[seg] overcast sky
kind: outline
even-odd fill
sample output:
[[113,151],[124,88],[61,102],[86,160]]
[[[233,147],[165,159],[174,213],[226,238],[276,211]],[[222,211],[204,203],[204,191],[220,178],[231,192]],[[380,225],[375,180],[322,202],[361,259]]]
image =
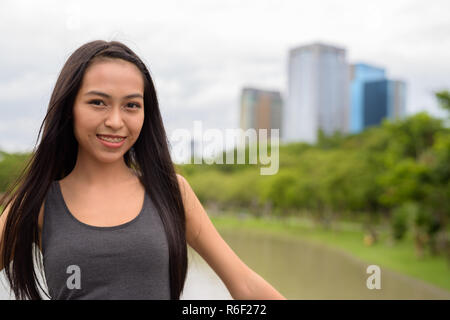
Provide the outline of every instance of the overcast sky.
[[279,90],[285,97],[287,84],[287,55],[290,48],[319,41],[347,48],[348,63],[364,62],[386,68],[388,78],[407,81],[407,109],[409,114],[425,110],[436,116],[443,116],[436,103],[433,91],[450,88],[450,0],[379,0],[375,1],[349,0],[338,1],[332,0],[298,1],[276,0],[235,1],[190,0],[178,1],[36,1],[0,0],[0,149],[11,152],[33,149],[58,73],[65,61],[74,50],[86,42],[97,39],[122,41],[137,53],[148,66],[153,77],[160,101],[160,106],[168,136],[176,128],[192,129],[195,120],[203,120],[203,128],[216,128],[221,130],[238,127],[240,89],[244,86],[252,86],[264,89]]

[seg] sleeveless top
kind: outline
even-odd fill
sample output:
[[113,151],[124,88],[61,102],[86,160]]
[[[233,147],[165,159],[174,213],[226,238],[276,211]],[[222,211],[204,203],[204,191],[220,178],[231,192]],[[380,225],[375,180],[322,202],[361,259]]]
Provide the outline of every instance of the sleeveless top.
[[137,217],[130,221],[120,225],[103,227],[85,224],[73,216],[66,205],[60,187],[59,181],[53,181],[46,196],[42,237],[42,248],[44,272],[48,288],[48,292],[52,300],[83,299],[120,300],[125,299],[148,300],[170,299],[169,264],[169,252],[167,240],[164,228],[158,213],[152,201],[146,191],[142,208]]

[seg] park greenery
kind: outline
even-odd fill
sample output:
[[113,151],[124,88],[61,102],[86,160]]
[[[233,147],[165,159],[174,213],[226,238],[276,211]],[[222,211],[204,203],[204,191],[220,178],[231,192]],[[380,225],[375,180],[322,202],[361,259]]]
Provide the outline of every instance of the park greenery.
[[[378,240],[377,226],[383,223],[388,224],[393,241],[401,242],[407,233],[413,237],[417,256],[422,257],[427,251],[434,255],[445,255],[450,259],[449,231],[450,205],[450,128],[446,119],[434,118],[424,111],[400,120],[390,121],[386,120],[379,126],[370,127],[359,134],[325,136],[320,131],[318,142],[314,145],[299,143],[280,145],[279,151],[280,169],[276,175],[260,175],[259,165],[245,164],[187,164],[178,166],[179,172],[186,177],[202,203],[209,208],[238,211],[244,208],[251,214],[257,216],[268,215],[280,217],[307,216],[329,228],[337,221],[358,221],[367,233],[367,243],[372,243]],[[450,113],[450,92],[444,91],[435,93],[441,107]]]
[[[260,175],[261,164],[203,164],[190,164],[176,165],[176,170],[187,179],[201,202],[207,208],[213,208],[219,211],[245,211],[253,216],[289,217],[306,215],[329,229],[338,221],[355,221],[360,223],[367,232],[369,243],[378,241],[377,226],[384,222],[388,225],[393,241],[401,242],[408,233],[414,239],[415,249],[420,258],[426,251],[434,255],[444,255],[450,258],[449,236],[450,232],[450,129],[448,125],[450,118],[444,119],[432,117],[427,113],[421,112],[399,120],[384,120],[380,126],[370,127],[359,134],[326,136],[320,131],[317,144],[296,143],[282,144],[279,148],[279,171],[273,175]],[[9,153],[0,151],[0,194],[18,177],[30,157],[29,153]],[[436,92],[440,106],[450,113],[450,91]]]

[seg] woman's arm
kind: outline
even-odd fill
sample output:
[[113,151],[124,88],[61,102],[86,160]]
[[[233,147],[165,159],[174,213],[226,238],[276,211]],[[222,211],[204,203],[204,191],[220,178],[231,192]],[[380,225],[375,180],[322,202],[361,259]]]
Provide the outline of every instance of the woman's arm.
[[186,218],[186,238],[188,243],[209,265],[221,279],[229,291],[234,300],[259,300],[286,299],[282,295],[260,276],[245,264],[240,259],[222,238],[212,223],[203,207],[194,192],[185,178],[177,174],[185,208]]

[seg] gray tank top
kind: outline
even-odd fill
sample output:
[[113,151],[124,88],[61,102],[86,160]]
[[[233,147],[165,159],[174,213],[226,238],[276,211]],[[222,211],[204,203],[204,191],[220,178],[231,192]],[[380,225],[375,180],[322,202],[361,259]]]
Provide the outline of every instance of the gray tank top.
[[54,300],[65,299],[128,299],[145,300],[170,299],[169,266],[169,255],[167,239],[162,222],[149,196],[145,193],[143,206],[137,217],[126,223],[117,226],[105,227],[94,226],[83,223],[74,217],[69,210],[62,195],[59,181],[53,181],[46,197],[42,237],[42,249],[44,270],[49,294]]

